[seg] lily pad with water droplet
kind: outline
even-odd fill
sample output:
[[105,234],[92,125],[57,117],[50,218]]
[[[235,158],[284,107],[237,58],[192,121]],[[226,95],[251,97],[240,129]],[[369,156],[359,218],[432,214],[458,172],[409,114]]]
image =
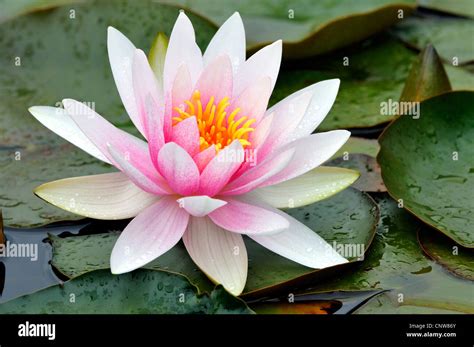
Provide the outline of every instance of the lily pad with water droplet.
[[441,56],[446,62],[460,64],[465,64],[474,61],[474,51],[472,43],[466,38],[472,38],[474,34],[474,24],[473,19],[467,18],[444,17],[433,15],[417,15],[406,19],[395,26],[392,31],[397,36],[409,45],[419,50],[423,49],[429,44],[433,44],[436,48]]
[[420,245],[425,253],[431,258],[449,271],[458,276],[474,281],[474,250],[462,247],[457,244],[441,233],[436,233],[428,228],[421,228],[418,233],[418,238]]
[[[28,107],[35,105],[58,105],[59,101],[66,97],[88,102],[101,114],[110,121],[128,131],[134,131],[121,102],[112,77],[106,47],[108,25],[114,26],[128,36],[136,46],[147,51],[156,32],[165,32],[168,36],[180,11],[177,7],[159,4],[151,0],[143,1],[120,0],[116,1],[91,1],[74,5],[74,16],[71,17],[69,5],[42,12],[36,12],[0,24],[0,140],[2,188],[0,194],[0,207],[4,212],[5,225],[19,227],[33,227],[60,220],[77,220],[81,217],[59,209],[33,196],[33,189],[40,184],[56,179],[106,172],[112,170],[107,166],[71,145],[43,126],[29,114]],[[190,12],[188,15],[196,28],[197,41],[203,48],[217,30],[214,25]]]
[[388,127],[379,139],[381,149],[377,158],[382,170],[382,176],[389,193],[396,199],[402,199],[404,207],[426,223],[436,228],[464,247],[474,248],[474,177],[474,110],[472,106],[474,92],[463,92],[459,91],[440,95],[422,102],[420,106],[420,117],[417,119],[410,116],[401,116]]
[[375,195],[380,208],[381,216],[373,243],[367,253],[363,262],[357,263],[351,268],[341,269],[336,273],[332,272],[328,275],[324,270],[319,273],[319,280],[315,277],[313,287],[305,290],[305,294],[341,291],[388,290],[395,301],[400,300],[397,305],[381,302],[380,313],[415,313],[425,311],[442,313],[446,310],[470,313],[474,312],[474,305],[472,299],[472,282],[454,276],[446,271],[443,267],[426,257],[419,246],[417,239],[417,232],[423,224],[402,208],[385,193]]
[[[138,270],[131,273],[120,275],[112,275],[109,270],[99,270],[88,273],[59,285],[53,286],[37,292],[0,304],[0,314],[153,314],[249,314],[253,313],[244,302],[228,293],[221,287],[216,288],[209,294],[198,295],[195,287],[190,284],[183,276],[156,271],[146,270]],[[71,294],[74,294],[74,303],[71,302]]]
[[283,43],[283,58],[302,58],[326,53],[362,40],[384,29],[410,15],[414,11],[415,0],[366,0],[362,1],[340,0],[316,1],[292,0],[264,0],[256,1],[252,0],[236,1],[202,0],[166,0],[167,3],[181,4],[184,9],[189,8],[220,25],[237,10],[241,14],[245,27],[248,49],[253,52],[265,45],[281,39]]

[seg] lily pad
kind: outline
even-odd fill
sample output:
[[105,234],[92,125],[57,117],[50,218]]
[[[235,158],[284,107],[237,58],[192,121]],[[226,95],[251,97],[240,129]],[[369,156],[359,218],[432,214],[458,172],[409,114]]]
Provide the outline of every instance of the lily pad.
[[426,228],[422,228],[418,233],[418,240],[424,252],[432,259],[443,266],[449,271],[458,276],[474,281],[474,251],[460,246],[444,235],[440,233],[436,233]]
[[166,3],[180,4],[185,8],[191,9],[221,25],[234,11],[240,11],[245,26],[248,48],[252,52],[265,45],[282,38],[284,44],[283,51],[284,58],[299,58],[312,56],[329,52],[366,38],[400,21],[400,14],[403,13],[403,19],[413,11],[415,2],[411,0],[373,0],[355,1],[345,0],[341,1],[331,0],[322,1],[282,0],[269,0],[259,1],[247,0],[235,2],[212,0],[167,0]]
[[226,292],[222,287],[218,287],[210,294],[197,295],[196,290],[184,277],[157,271],[141,270],[119,276],[113,275],[108,270],[99,270],[84,275],[59,285],[53,286],[32,294],[28,295],[0,304],[0,314],[7,314],[146,314],[150,313],[161,314],[181,314],[185,313],[218,314],[248,314],[252,312],[244,302]]
[[50,9],[61,5],[77,3],[85,0],[50,0],[46,1],[42,0],[17,0],[13,1],[7,0],[0,0],[0,6],[2,10],[0,14],[0,22],[3,22],[17,16],[36,11],[42,11]]
[[442,58],[450,63],[456,61],[460,64],[465,64],[474,60],[474,51],[472,42],[465,39],[474,37],[474,27],[472,19],[448,17],[443,17],[432,15],[419,15],[408,18],[395,26],[392,31],[396,36],[409,45],[419,50],[421,50],[430,43],[434,45]]
[[[448,273],[438,264],[426,258],[418,244],[416,232],[422,225],[416,218],[402,208],[386,194],[379,194],[376,199],[380,206],[381,216],[376,236],[363,262],[356,264],[352,271],[342,271],[336,276],[329,277],[323,269],[320,273],[321,283],[305,291],[307,293],[316,293],[340,291],[355,291],[381,289],[390,290],[397,300],[402,300],[401,304],[428,307],[435,311],[440,309],[461,312],[474,312],[474,305],[472,298],[472,282],[455,277]],[[396,307],[387,306],[382,309],[392,313],[397,312]]]
[[[342,192],[326,200],[303,207],[286,211],[301,222],[311,228],[331,244],[343,246],[347,244],[363,247],[364,252],[370,245],[378,218],[378,212],[375,204],[369,196],[352,188],[348,188]],[[107,233],[84,236],[73,236],[65,238],[51,237],[53,248],[53,257],[52,264],[62,273],[69,277],[73,277],[93,270],[109,268],[110,253],[117,238],[118,233]],[[318,271],[303,266],[286,259],[264,248],[249,238],[244,237],[249,259],[248,280],[244,291],[244,295],[251,292],[254,296],[288,283],[296,284],[309,278]],[[196,267],[188,255],[181,242],[164,255],[146,266],[148,269],[160,270],[184,275],[202,291],[209,291],[211,284],[200,271],[196,271]],[[351,257],[350,261],[356,261],[358,257]]]
[[401,102],[411,101],[412,102],[419,102],[433,96],[446,92],[451,91],[451,87],[450,82],[442,63],[435,49],[432,45],[428,45],[420,54],[413,64],[409,75],[405,83],[404,89],[400,98]]
[[472,158],[474,158],[474,111],[472,104],[474,92],[451,92],[427,100],[421,103],[419,120],[408,116],[401,116],[388,127],[380,138],[381,149],[377,158],[382,170],[382,176],[389,193],[396,199],[403,199],[403,206],[426,223],[438,229],[464,247],[474,248],[474,195],[474,171]]
[[346,168],[355,170],[360,173],[360,177],[352,186],[362,191],[369,192],[384,192],[387,190],[382,179],[380,167],[375,158],[365,154],[348,154],[330,161],[326,164],[333,166]]
[[[389,35],[383,35],[367,40],[353,47],[344,49],[324,57],[302,60],[294,64],[288,63],[288,69],[281,71],[271,99],[272,105],[293,92],[325,79],[341,78],[341,86],[335,102],[329,114],[317,130],[327,130],[343,128],[351,128],[370,127],[391,121],[397,115],[391,114],[387,115],[381,113],[381,102],[398,101],[402,93],[413,62],[417,59],[417,54]],[[463,67],[444,64],[447,73],[453,90],[474,90],[474,74]]]
[[[134,2],[125,0],[111,1],[103,0],[74,5],[74,16],[70,6],[59,7],[46,12],[37,12],[8,21],[0,25],[0,132],[2,187],[0,195],[0,206],[4,211],[5,225],[17,227],[33,227],[60,220],[76,220],[80,217],[51,206],[33,195],[33,188],[44,182],[67,177],[107,172],[110,168],[71,145],[44,127],[31,116],[27,110],[32,105],[55,105],[66,96],[87,102],[113,123],[129,131],[133,129],[121,102],[112,77],[106,47],[107,26],[111,25],[122,31],[139,47],[148,50],[157,32],[169,34],[179,13],[178,8],[149,1]],[[215,26],[198,16],[187,13],[196,28],[198,42],[203,48],[215,32]]]
[[468,16],[474,18],[474,8],[473,4],[471,0],[458,0],[454,1],[440,0],[417,0],[418,5],[427,8],[448,13],[461,16]]

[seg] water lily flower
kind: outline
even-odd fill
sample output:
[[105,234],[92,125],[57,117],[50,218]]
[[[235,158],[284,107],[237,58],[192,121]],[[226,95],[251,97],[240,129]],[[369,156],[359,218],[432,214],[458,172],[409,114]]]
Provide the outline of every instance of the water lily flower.
[[323,268],[348,262],[316,233],[278,208],[298,207],[321,199],[321,190],[330,187],[329,195],[350,185],[355,179],[328,183],[329,172],[314,169],[329,159],[349,138],[350,132],[343,130],[312,134],[331,108],[339,87],[338,79],[322,81],[296,92],[267,110],[267,105],[278,75],[282,52],[282,41],[277,41],[265,47],[246,60],[244,27],[239,14],[235,13],[220,27],[203,54],[195,41],[194,29],[188,17],[181,11],[173,28],[161,71],[153,71],[143,51],[136,48],[119,30],[109,27],[107,43],[110,63],[117,88],[128,115],[145,140],[133,136],[117,128],[84,103],[69,99],[62,100],[64,108],[36,106],[30,108],[31,114],[52,131],[98,159],[117,168],[117,172],[64,179],[40,185],[35,191],[37,195],[52,204],[82,216],[107,220],[133,218],[117,240],[110,258],[111,271],[115,274],[125,273],[141,267],[167,252],[182,239],[189,254],[198,267],[214,282],[221,284],[230,292],[237,295],[243,291],[246,282],[248,259],[242,235],[246,235],[269,250],[310,268]]

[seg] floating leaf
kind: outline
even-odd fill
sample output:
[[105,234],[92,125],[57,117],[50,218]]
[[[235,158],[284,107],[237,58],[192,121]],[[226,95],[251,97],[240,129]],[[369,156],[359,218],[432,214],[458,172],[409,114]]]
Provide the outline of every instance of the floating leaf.
[[246,0],[237,2],[213,0],[167,0],[166,3],[181,4],[185,8],[189,8],[220,25],[234,12],[238,11],[242,16],[245,27],[248,47],[250,51],[254,51],[265,45],[282,38],[284,44],[283,52],[284,58],[301,58],[329,52],[366,38],[400,21],[414,10],[414,0],[375,0],[353,1],[349,0],[318,2],[295,0],[271,0],[260,1]]
[[397,25],[393,29],[393,33],[405,42],[416,49],[421,50],[430,43],[434,45],[443,59],[451,63],[455,61],[460,64],[468,63],[474,60],[474,50],[472,45],[465,39],[474,37],[474,23],[472,19],[448,17],[442,17],[431,15],[420,15],[408,18]]
[[2,10],[0,14],[0,23],[5,21],[24,14],[36,11],[42,11],[50,9],[61,5],[72,4],[80,2],[85,0],[47,0],[49,1],[41,0],[17,0],[13,1],[9,0],[0,0],[0,6]]
[[428,45],[420,54],[418,58],[413,64],[409,75],[405,83],[404,89],[400,98],[401,102],[411,101],[412,102],[419,102],[433,96],[446,92],[451,91],[451,86],[448,77],[441,61],[435,49],[432,45]]
[[[315,231],[327,241],[341,247],[345,245],[361,245],[364,251],[369,247],[378,218],[378,214],[375,204],[369,196],[349,187],[344,191],[326,200],[308,206],[286,211]],[[110,253],[117,238],[118,233],[108,233],[85,236],[75,236],[64,238],[50,237],[53,245],[53,257],[52,264],[61,272],[70,277],[77,276],[86,272],[109,267]],[[269,251],[250,239],[245,237],[245,242],[249,259],[248,281],[243,294],[251,292],[256,295],[288,282],[295,283],[308,278],[319,270],[311,269],[298,264]],[[164,255],[146,266],[148,268],[182,274],[189,278],[191,282],[199,287],[201,291],[208,291],[211,286],[202,273],[196,271],[196,267],[188,255],[181,242]],[[355,256],[350,259],[356,261]]]
[[[59,7],[50,11],[28,15],[0,24],[0,134],[2,189],[0,196],[0,207],[4,210],[5,225],[20,227],[32,227],[60,220],[76,220],[82,218],[59,209],[33,196],[33,189],[42,183],[61,178],[107,172],[111,169],[65,141],[44,127],[30,115],[27,109],[33,105],[55,105],[64,98],[69,97],[88,102],[100,113],[115,124],[130,131],[132,127],[122,105],[112,77],[106,50],[107,26],[111,25],[122,31],[139,47],[148,50],[151,40],[158,31],[169,34],[179,13],[178,8],[149,1],[98,1],[74,5],[75,19],[70,18],[70,6]],[[215,31],[215,26],[198,16],[188,13],[196,29],[198,42],[203,48]]]
[[[184,277],[157,271],[139,270],[118,276],[112,274],[107,270],[100,270],[89,273],[66,282],[62,285],[53,286],[32,294],[28,295],[0,304],[0,314],[7,314],[147,314],[151,313],[160,314],[182,314],[186,313],[217,314],[247,314],[252,312],[242,301],[228,293],[220,286],[209,294],[197,295],[196,290]],[[74,294],[74,302],[71,301],[71,294]]]
[[148,54],[148,59],[151,67],[160,85],[163,83],[163,77],[164,65],[166,54],[167,49],[169,41],[165,34],[159,32],[153,41],[152,45]]
[[[393,120],[396,114],[382,114],[381,109],[381,102],[398,101],[402,92],[412,64],[416,59],[416,54],[392,37],[387,35],[382,35],[376,38],[372,38],[354,47],[341,50],[327,56],[300,61],[294,64],[288,63],[288,69],[281,71],[270,103],[275,103],[293,92],[325,79],[341,78],[341,86],[335,102],[330,112],[318,129],[323,130],[346,128],[372,127]],[[462,67],[444,64],[453,89],[474,89],[474,74]]]
[[360,174],[359,178],[352,186],[357,189],[368,192],[384,192],[387,190],[382,180],[380,167],[375,158],[365,154],[351,154],[346,157],[340,157],[332,160],[327,163],[329,165],[346,168],[358,171]]
[[401,116],[387,128],[379,140],[382,147],[377,158],[382,170],[382,177],[389,192],[394,198],[403,200],[404,207],[428,224],[438,229],[463,246],[470,248],[474,248],[474,195],[474,169],[473,165],[474,151],[474,110],[472,106],[474,92],[451,92],[427,100],[421,103],[419,120],[408,116]]
[[[421,226],[417,219],[403,209],[398,207],[396,202],[391,199],[386,193],[377,197],[381,212],[381,216],[376,236],[363,262],[355,264],[353,268],[346,271],[341,271],[338,275],[330,277],[324,270],[320,271],[320,283],[307,290],[305,294],[340,291],[354,291],[379,289],[390,290],[398,299],[400,293],[406,305],[416,302],[420,305],[430,307],[436,310],[440,308],[463,312],[474,312],[474,305],[472,301],[472,282],[457,278],[449,274],[439,265],[425,257],[418,243],[416,233]],[[397,308],[391,307],[384,307],[385,311],[395,313]]]
[[442,0],[417,0],[419,6],[439,11],[447,12],[448,13],[463,16],[468,16],[474,18],[474,6],[471,0],[458,0],[454,1]]
[[459,246],[443,234],[434,232],[426,228],[422,228],[418,233],[418,240],[424,252],[431,258],[443,266],[449,271],[457,275],[474,281],[474,250]]

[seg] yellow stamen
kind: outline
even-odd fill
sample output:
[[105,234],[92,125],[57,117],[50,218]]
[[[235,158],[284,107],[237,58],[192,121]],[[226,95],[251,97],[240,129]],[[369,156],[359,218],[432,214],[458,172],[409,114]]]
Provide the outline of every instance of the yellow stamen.
[[236,120],[235,118],[241,110],[238,106],[229,113],[227,109],[230,105],[229,98],[225,97],[216,103],[215,97],[211,96],[204,109],[199,91],[195,91],[190,99],[185,101],[186,108],[175,107],[174,109],[177,113],[177,117],[172,117],[173,125],[175,125],[187,118],[192,117],[196,117],[200,136],[199,142],[201,151],[215,144],[216,151],[218,152],[230,144],[234,140],[238,140],[244,148],[252,145],[248,138],[249,134],[255,130],[252,126],[257,120],[243,116]]

